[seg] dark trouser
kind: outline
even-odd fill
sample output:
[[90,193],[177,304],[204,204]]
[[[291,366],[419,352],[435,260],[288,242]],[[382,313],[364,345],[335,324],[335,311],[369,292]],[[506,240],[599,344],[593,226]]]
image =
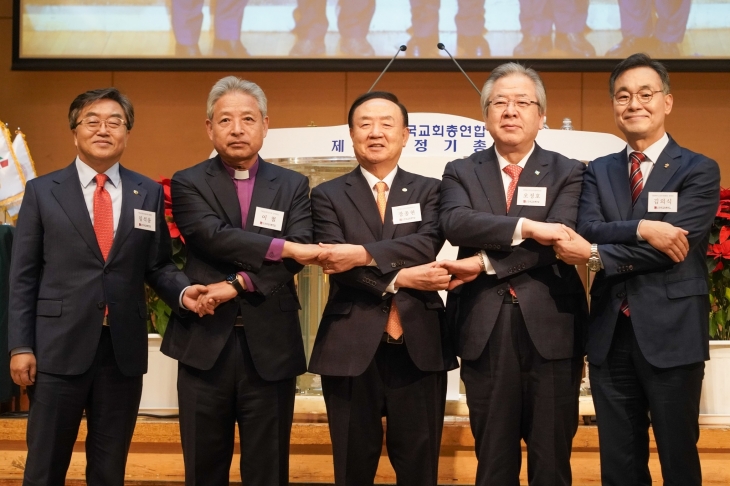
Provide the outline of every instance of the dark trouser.
[[[196,45],[199,40],[203,19],[203,12],[204,0],[171,0],[171,17],[174,34],[177,42],[184,45]],[[215,38],[222,40],[240,40],[243,12],[249,0],[216,0],[215,5],[215,11],[211,13],[213,17]]]
[[691,0],[619,0],[619,7],[621,23],[622,36],[648,37],[652,35],[662,42],[678,43],[683,41],[691,6]]
[[621,314],[618,319],[608,356],[601,365],[590,364],[590,381],[598,422],[602,483],[605,486],[643,486],[653,484],[648,467],[649,453],[649,412],[659,455],[664,485],[671,486],[698,486],[702,484],[700,463],[696,444],[699,438],[698,420],[701,386],[704,374],[704,362],[670,368],[657,368],[648,363],[638,346],[630,319]]
[[80,375],[59,375],[37,372],[35,385],[28,387],[30,402],[27,433],[28,453],[23,484],[27,486],[56,486],[64,484],[83,413],[86,410],[88,434],[85,441],[87,463],[86,472],[87,484],[93,486],[123,486],[127,455],[134,430],[142,391],[142,376],[127,377],[122,374],[117,365],[113,350],[109,328],[105,327],[101,335],[95,358],[89,370]]
[[263,380],[256,372],[242,327],[235,327],[211,370],[201,370],[179,363],[178,387],[181,436],[187,486],[224,486],[229,484],[229,474],[234,448],[235,426],[238,422],[240,441],[240,472],[242,480],[247,486],[273,486],[289,484],[289,444],[294,410],[295,378],[272,382]]
[[[410,0],[413,33],[413,37],[439,37],[439,18],[440,0]],[[458,0],[458,9],[455,19],[458,36],[483,36],[485,28],[485,0]]]
[[383,443],[383,416],[387,421],[386,444],[388,455],[395,472],[398,486],[436,486],[438,477],[438,462],[445,407],[446,385],[446,372],[425,372],[418,369],[412,361],[405,345],[381,343],[373,361],[362,375],[355,377],[322,376],[322,383],[331,434],[336,486],[372,486],[374,481]]
[[[375,0],[338,0],[338,29],[341,37],[363,38],[367,36],[375,9]],[[328,28],[328,23],[326,15],[326,0],[297,0],[297,6],[294,12],[295,25],[294,32],[300,39],[323,40]]]
[[586,26],[588,11],[588,0],[520,0],[520,22],[522,32],[527,35],[538,36],[544,36],[551,35],[554,24],[556,32],[564,34],[573,34],[582,33]]
[[478,460],[476,486],[518,486],[521,463],[521,438],[527,443],[528,463],[528,481],[531,486],[571,485],[572,480],[570,461],[572,441],[578,425],[578,399],[582,368],[582,357],[553,360],[546,360],[539,355],[529,335],[519,305],[503,304],[495,326],[480,357],[475,360],[462,360],[461,376],[464,381],[472,431],[475,438],[475,450]]

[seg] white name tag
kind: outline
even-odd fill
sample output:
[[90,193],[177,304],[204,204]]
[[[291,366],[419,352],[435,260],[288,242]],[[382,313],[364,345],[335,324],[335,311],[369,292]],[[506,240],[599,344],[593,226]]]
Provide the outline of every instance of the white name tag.
[[523,206],[545,206],[546,204],[547,187],[518,187],[516,204]]
[[420,203],[416,203],[412,204],[394,207],[392,208],[393,224],[401,224],[422,221]]
[[280,231],[281,231],[285,213],[281,211],[257,207],[255,213],[253,225],[258,227]]
[[648,212],[659,212],[663,213],[670,212],[677,212],[678,196],[678,192],[648,192]]
[[137,209],[134,209],[134,228],[155,232],[156,230],[156,222],[155,224],[156,215],[154,212]]

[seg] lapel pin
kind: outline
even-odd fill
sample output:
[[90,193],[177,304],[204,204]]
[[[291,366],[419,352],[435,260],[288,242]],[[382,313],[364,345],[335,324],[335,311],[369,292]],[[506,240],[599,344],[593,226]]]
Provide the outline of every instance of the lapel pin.
[[664,166],[665,170],[667,168],[669,168],[669,164],[667,162]]
[[535,172],[536,175],[539,175],[540,173],[539,169],[538,171],[537,169]]
[[134,190],[133,192],[136,196],[137,195],[139,194],[138,190]]
[[407,192],[407,188],[402,188],[402,192]]

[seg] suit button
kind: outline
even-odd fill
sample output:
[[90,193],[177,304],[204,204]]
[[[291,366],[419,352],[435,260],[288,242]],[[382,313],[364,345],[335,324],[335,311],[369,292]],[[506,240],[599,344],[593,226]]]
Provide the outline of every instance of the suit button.
[[394,268],[396,268],[397,264],[395,263],[391,263],[391,267]]
[[97,303],[97,308],[100,309],[104,309],[106,307],[106,303],[103,301],[101,301]]
[[619,298],[624,298],[626,295],[626,293],[622,291],[618,293],[615,295]]
[[104,274],[108,274],[110,273],[110,269],[107,267],[108,268],[104,268],[103,272]]
[[383,313],[388,313],[389,311],[389,307],[385,306],[387,307],[383,307],[382,310]]
[[234,260],[233,264],[239,267],[243,267],[243,264],[241,262],[235,261]]
[[629,270],[633,270],[633,265],[629,265],[628,268]]
[[501,289],[497,291],[498,295],[503,296],[505,294],[505,290],[503,289]]

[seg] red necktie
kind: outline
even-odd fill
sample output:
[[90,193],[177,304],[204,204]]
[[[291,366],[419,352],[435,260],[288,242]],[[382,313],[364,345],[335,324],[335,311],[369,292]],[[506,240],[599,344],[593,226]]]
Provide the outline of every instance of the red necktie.
[[114,236],[112,203],[110,194],[105,190],[104,185],[108,178],[107,174],[97,174],[95,177],[97,186],[95,191],[93,200],[94,222],[94,229],[101,252],[105,261],[112,246]]
[[512,179],[508,188],[507,195],[506,208],[507,206],[507,212],[509,211],[512,199],[518,183],[518,180],[522,170],[521,166],[514,164],[510,164],[502,170],[509,175]]
[[[522,170],[521,166],[515,164],[511,164],[505,167],[504,167],[503,171],[509,175],[512,179],[508,187],[507,194],[507,212],[509,212],[510,207],[512,199],[518,183],[518,180]],[[512,286],[509,286],[509,291],[513,298],[518,298]]]
[[643,176],[640,167],[642,162],[646,161],[646,156],[641,152],[633,151],[630,155],[631,164],[630,169],[630,185],[632,200],[632,205],[635,205],[636,201],[638,200],[639,196],[643,189]]
[[[395,302],[396,301],[392,300],[385,331],[389,335],[397,341],[403,334],[403,330]],[[384,220],[387,203],[385,196],[385,192],[387,189],[387,184],[381,181],[376,183],[377,199],[376,201],[382,221],[384,222]]]
[[[642,162],[646,161],[646,156],[641,152],[635,151],[630,153],[630,160],[631,164],[630,169],[630,186],[632,201],[632,205],[635,205],[643,189],[643,177],[640,166]],[[621,304],[620,310],[625,316],[629,317],[630,315],[629,303],[626,297]]]

